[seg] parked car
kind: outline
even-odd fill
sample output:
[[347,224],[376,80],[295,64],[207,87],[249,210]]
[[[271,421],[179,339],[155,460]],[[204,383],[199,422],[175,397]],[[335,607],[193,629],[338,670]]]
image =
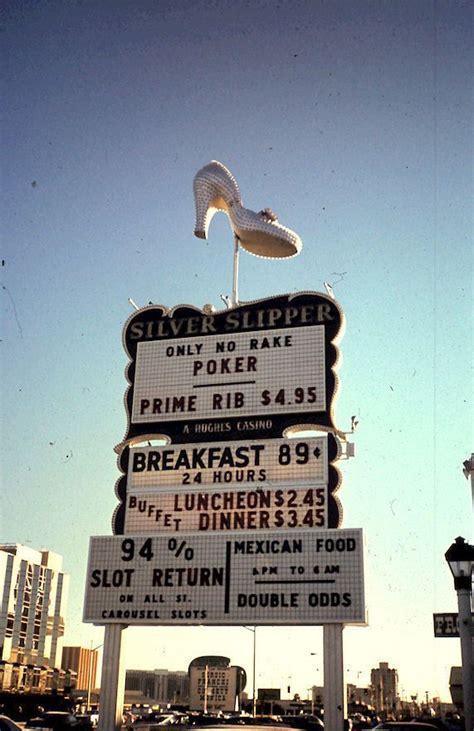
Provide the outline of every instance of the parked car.
[[92,731],[93,727],[89,719],[79,719],[76,715],[66,712],[54,711],[45,712],[34,718],[26,722],[25,729],[36,729],[39,731],[70,731],[70,729],[80,729],[83,731]]
[[[287,726],[281,722],[275,721],[271,724],[269,723],[258,723],[259,719],[255,719],[257,723],[249,725],[252,731],[295,731],[292,727]],[[199,731],[204,731],[204,729],[209,729],[209,731],[243,731],[241,723],[235,723],[229,724],[222,720],[219,724],[202,725],[198,724]]]
[[374,727],[373,731],[377,730],[384,731],[439,731],[436,725],[427,722],[405,721],[386,721],[380,723]]
[[21,731],[21,727],[16,723],[12,720],[6,716],[0,714],[0,731]]
[[140,729],[144,731],[148,730],[153,731],[154,727],[161,726],[176,725],[178,722],[173,714],[150,714],[150,718],[142,718],[135,720],[131,726],[134,729]]
[[189,715],[175,712],[171,713],[159,713],[153,712],[144,717],[138,719],[132,724],[130,728],[142,731],[155,731],[155,727],[174,725],[182,725],[187,724]]
[[[95,729],[97,725],[98,719],[98,714],[95,714],[95,716],[91,714],[87,713],[82,714],[76,713],[76,719],[80,721],[84,726],[84,723],[89,724]],[[88,727],[86,724],[86,728]]]
[[322,720],[317,716],[305,714],[300,714],[298,715],[286,715],[282,716],[282,721],[286,724],[298,729],[302,729],[305,731],[319,731],[325,728]]
[[441,718],[437,717],[426,717],[424,716],[413,719],[414,722],[424,723],[435,726],[439,731],[449,731],[449,727]]

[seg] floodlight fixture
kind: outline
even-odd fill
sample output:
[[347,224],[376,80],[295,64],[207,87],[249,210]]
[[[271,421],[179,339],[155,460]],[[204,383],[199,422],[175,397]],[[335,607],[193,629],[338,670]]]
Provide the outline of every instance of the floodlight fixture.
[[470,459],[464,461],[463,464],[463,473],[466,478],[467,479],[472,478],[474,474],[474,454],[472,454]]
[[328,282],[326,281],[323,283],[327,293],[331,298],[335,300],[336,299],[334,293],[334,291],[332,285]]

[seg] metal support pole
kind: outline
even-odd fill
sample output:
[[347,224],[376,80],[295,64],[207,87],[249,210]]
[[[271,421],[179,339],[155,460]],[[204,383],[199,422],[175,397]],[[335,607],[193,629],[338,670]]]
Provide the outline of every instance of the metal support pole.
[[255,719],[256,715],[256,636],[257,626],[249,627],[242,625],[243,628],[253,633],[253,680],[252,703],[252,715]]
[[471,615],[471,592],[466,589],[457,589],[458,607],[458,619],[461,648],[462,668],[463,700],[466,731],[473,728],[474,716],[474,688],[473,647],[474,636]]
[[101,688],[99,711],[98,731],[120,731],[122,725],[125,682],[125,668],[122,662],[122,632],[127,626],[110,624],[105,627],[102,665]]
[[238,290],[239,263],[239,239],[234,235],[234,244],[233,267],[233,285],[231,303],[232,307],[239,305]]
[[344,731],[344,719],[346,715],[346,703],[344,679],[343,652],[343,625],[339,624],[323,625],[324,671],[324,725],[325,731]]
[[252,715],[255,719],[256,715],[256,630],[256,626],[254,626],[253,631],[253,685],[252,708]]
[[86,712],[90,712],[91,708],[92,674],[92,651],[93,653],[92,645],[91,641],[91,647],[89,651],[89,659],[88,676],[87,699],[87,705]]

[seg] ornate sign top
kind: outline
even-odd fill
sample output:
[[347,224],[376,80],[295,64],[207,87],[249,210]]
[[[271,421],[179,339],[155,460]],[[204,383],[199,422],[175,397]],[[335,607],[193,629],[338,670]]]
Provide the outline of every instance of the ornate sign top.
[[130,385],[125,398],[129,424],[124,440],[117,449],[162,435],[175,443],[256,438],[282,437],[287,429],[301,424],[316,425],[325,430],[335,431],[331,404],[337,388],[336,368],[338,357],[337,341],[342,333],[343,315],[335,300],[318,293],[304,292],[292,295],[284,295],[245,304],[222,312],[209,314],[189,305],[180,305],[171,310],[155,305],[141,309],[130,317],[124,328],[124,346],[130,358],[127,375]]

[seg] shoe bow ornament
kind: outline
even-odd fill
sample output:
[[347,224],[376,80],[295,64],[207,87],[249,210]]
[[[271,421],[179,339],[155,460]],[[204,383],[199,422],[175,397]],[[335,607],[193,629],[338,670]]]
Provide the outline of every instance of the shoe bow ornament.
[[241,246],[251,254],[266,258],[288,258],[296,255],[301,251],[302,241],[296,233],[280,224],[276,216],[271,209],[265,208],[258,213],[243,207],[239,187],[234,176],[223,164],[217,161],[212,161],[199,170],[194,179],[194,191],[196,211],[195,236],[207,240],[210,222],[217,211],[223,211],[228,215],[232,229]]

